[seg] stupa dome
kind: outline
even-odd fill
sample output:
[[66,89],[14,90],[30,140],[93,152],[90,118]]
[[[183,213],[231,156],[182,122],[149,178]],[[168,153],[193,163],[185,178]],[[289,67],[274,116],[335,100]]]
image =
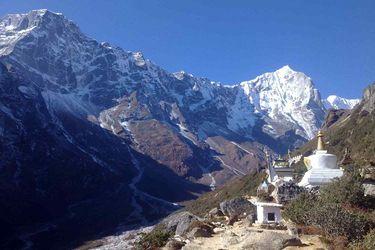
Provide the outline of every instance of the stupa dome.
[[320,130],[317,136],[318,138],[317,149],[314,154],[304,158],[304,161],[308,171],[307,171],[299,184],[301,186],[311,187],[314,186],[319,186],[331,182],[334,178],[338,178],[343,175],[343,171],[338,167],[337,162],[337,155],[327,153],[327,150],[325,150],[324,135]]

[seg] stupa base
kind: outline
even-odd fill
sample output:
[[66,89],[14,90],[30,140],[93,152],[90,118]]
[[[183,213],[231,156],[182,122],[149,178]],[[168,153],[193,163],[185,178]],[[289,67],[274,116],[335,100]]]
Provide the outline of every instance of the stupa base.
[[343,175],[343,171],[340,169],[318,169],[314,168],[316,169],[311,169],[305,173],[304,177],[302,178],[301,182],[298,183],[299,186],[306,187],[311,187],[324,185],[331,182],[335,178],[339,178]]

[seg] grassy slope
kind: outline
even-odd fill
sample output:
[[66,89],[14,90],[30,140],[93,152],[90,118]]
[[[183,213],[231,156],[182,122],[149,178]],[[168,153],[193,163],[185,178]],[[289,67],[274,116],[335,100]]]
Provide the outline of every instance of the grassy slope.
[[[361,104],[352,111],[349,116],[343,117],[325,131],[326,136],[325,140],[330,142],[327,148],[329,152],[337,155],[340,162],[347,147],[349,149],[349,153],[355,165],[359,166],[374,165],[375,161],[375,112],[370,113],[361,111],[363,105]],[[316,147],[317,142],[315,137],[314,139],[305,144],[304,146],[297,150],[294,154],[298,154],[309,155]]]
[[188,203],[185,209],[199,216],[203,216],[213,208],[217,207],[222,201],[233,198],[245,195],[255,195],[257,188],[264,177],[264,173],[252,173],[240,178],[235,179],[223,186],[214,191],[205,194],[200,197],[196,200]]

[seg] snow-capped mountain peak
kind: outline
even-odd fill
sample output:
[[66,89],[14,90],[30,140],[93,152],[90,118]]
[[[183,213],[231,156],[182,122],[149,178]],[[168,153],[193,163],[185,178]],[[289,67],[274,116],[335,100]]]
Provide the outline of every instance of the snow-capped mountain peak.
[[186,76],[193,77],[193,75],[189,74],[183,70],[173,73],[173,76],[179,80],[183,80]]
[[18,31],[26,29],[32,27],[37,26],[38,22],[40,22],[41,18],[48,12],[45,8],[40,10],[34,10],[24,14],[9,14],[2,18],[1,23],[4,28],[9,31],[10,30],[18,30]]
[[280,134],[275,127],[276,123],[292,124],[297,128],[296,132],[303,137],[308,138],[312,138],[324,117],[324,108],[320,100],[320,96],[319,91],[315,88],[311,79],[303,73],[293,70],[287,65],[273,72],[266,73],[255,78],[254,80],[243,82],[239,85],[243,88],[245,94],[249,97],[250,102],[254,105],[255,111],[264,115],[269,122],[264,127],[270,134]]
[[296,73],[297,72],[293,70],[289,65],[286,65],[284,66],[274,72],[280,75],[287,75],[292,73]]
[[[62,15],[45,10],[35,10],[25,14],[12,14],[0,19],[0,55],[3,56],[3,61],[9,64],[16,64],[20,73],[26,75],[43,88],[62,93],[73,91],[86,98],[90,95],[90,91],[98,92],[100,87],[103,91],[102,95],[106,100],[89,100],[97,104],[101,104],[120,97],[126,87],[126,82],[131,82],[129,78],[129,71],[136,71],[150,67],[148,74],[153,75],[151,64],[140,52],[127,52],[118,47],[114,47],[107,43],[100,43],[88,37],[80,31],[79,27]],[[112,92],[106,97],[103,92]],[[46,65],[48,65],[48,73],[46,73]],[[114,92],[112,88],[117,88]]]
[[[0,19],[0,33],[2,34],[0,37],[0,55],[7,55],[12,52],[14,47],[19,41],[27,36],[32,33],[34,29],[40,26],[44,23],[48,25],[52,19],[60,19],[61,21],[68,22],[72,25],[76,26],[71,22],[64,18],[64,16],[60,13],[54,13],[49,11],[45,9],[39,10],[33,10],[27,13],[23,14],[9,14]],[[45,22],[42,20],[46,20]]]
[[335,95],[331,95],[327,97],[326,100],[323,100],[324,106],[325,104],[326,109],[351,109],[360,102],[360,99],[348,99]]
[[44,18],[49,17],[60,18],[58,19],[70,22],[71,22],[64,17],[62,13],[58,13],[52,12],[46,9],[39,9],[37,10],[33,10],[27,13],[19,14],[9,14],[0,19],[0,27],[4,28],[9,31],[11,30],[15,31],[19,31],[26,30],[30,28],[38,26],[42,21]]

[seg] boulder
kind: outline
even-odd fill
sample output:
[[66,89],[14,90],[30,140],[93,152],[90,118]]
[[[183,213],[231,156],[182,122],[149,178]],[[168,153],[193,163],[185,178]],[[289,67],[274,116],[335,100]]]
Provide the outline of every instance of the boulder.
[[250,214],[248,215],[247,215],[244,221],[245,225],[248,226],[252,226],[256,219],[256,215],[254,214]]
[[363,100],[362,102],[363,104],[363,108],[361,109],[368,111],[370,114],[374,109],[375,111],[375,84],[373,84],[369,86],[365,89],[363,96]]
[[363,183],[364,195],[366,196],[370,196],[375,197],[375,182],[373,181],[366,181]]
[[[232,232],[228,230],[221,234],[220,241],[222,242],[224,249],[231,249],[236,248],[233,246],[241,242],[241,240],[239,236]],[[237,248],[238,250],[238,247]]]
[[215,217],[219,217],[224,216],[223,212],[218,208],[213,208],[213,209],[209,211],[208,216],[210,218]]
[[238,221],[238,215],[232,215],[229,219],[228,221],[228,225],[232,225],[236,222]]
[[225,231],[225,228],[217,228],[219,227],[213,229],[214,233],[217,233],[215,234],[220,233],[221,233]]
[[298,229],[296,225],[293,223],[290,222],[286,223],[286,224],[288,232],[289,235],[294,236],[298,236]]
[[291,236],[287,234],[274,232],[270,231],[264,231],[260,233],[254,232],[253,232],[247,236],[245,240],[242,244],[242,248],[245,249],[283,249],[288,246],[301,246],[303,245],[300,239],[294,236]]
[[213,233],[213,230],[205,227],[195,227],[187,234],[188,238],[205,237],[211,237]]
[[169,216],[162,221],[162,222],[166,227],[167,230],[174,233],[176,235],[184,235],[189,231],[190,227],[193,222],[203,220],[189,212],[185,211],[182,212],[176,213]]
[[250,214],[255,214],[256,212],[256,207],[251,202],[246,199],[242,197],[238,197],[233,199],[224,201],[225,202],[220,203],[220,209],[224,214],[230,218],[234,216],[238,216],[238,218],[242,218]]
[[204,221],[195,221],[190,224],[187,235],[188,238],[199,237],[210,237],[214,232],[213,230],[215,226],[212,224],[208,222]]
[[172,240],[168,241],[165,247],[165,249],[170,250],[178,250],[182,248],[185,244],[183,241],[179,241],[175,239],[170,239]]

